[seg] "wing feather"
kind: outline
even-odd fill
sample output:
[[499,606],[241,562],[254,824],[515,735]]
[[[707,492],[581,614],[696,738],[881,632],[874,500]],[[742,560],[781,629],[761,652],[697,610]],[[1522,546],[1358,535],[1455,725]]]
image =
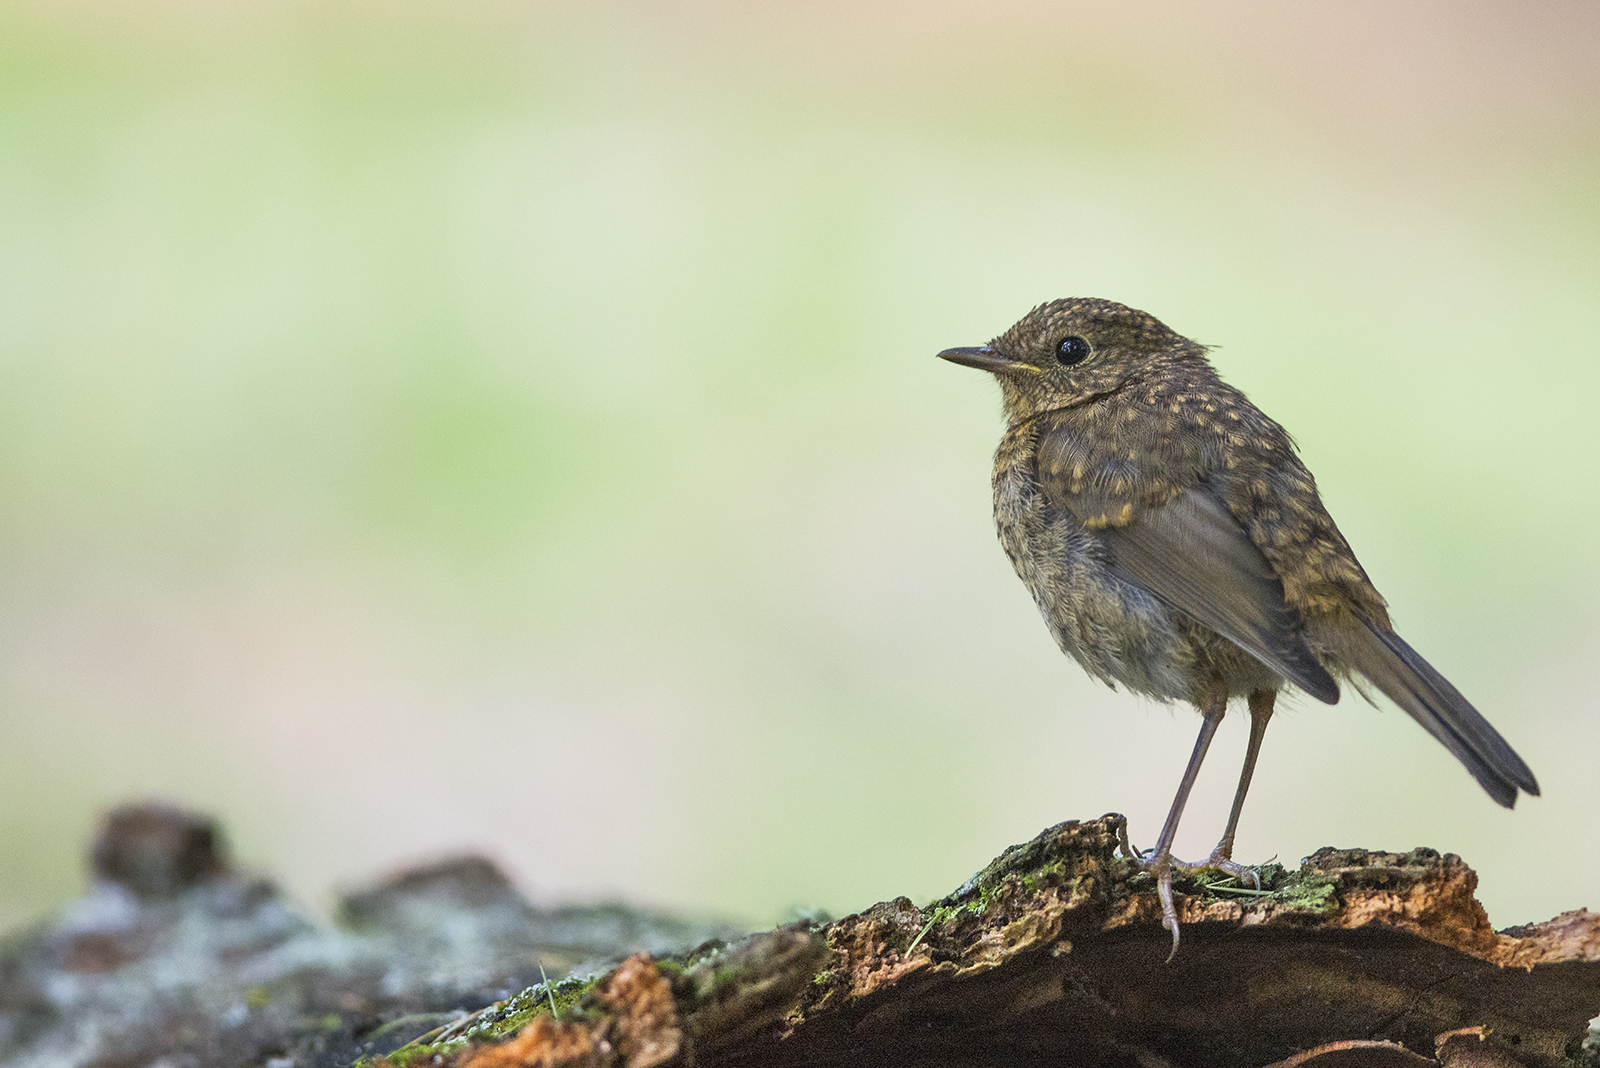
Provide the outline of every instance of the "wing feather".
[[1199,486],[1141,513],[1130,522],[1098,531],[1112,551],[1117,565],[1152,594],[1230,640],[1310,694],[1330,704],[1339,700],[1339,685],[1317,660],[1301,633],[1298,615],[1286,605],[1281,584],[1268,561],[1224,507]]

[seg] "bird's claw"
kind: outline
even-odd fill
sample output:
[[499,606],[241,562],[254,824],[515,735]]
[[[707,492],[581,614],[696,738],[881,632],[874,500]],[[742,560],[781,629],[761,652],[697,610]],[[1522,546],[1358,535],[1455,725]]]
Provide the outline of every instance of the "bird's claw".
[[1129,840],[1124,819],[1118,825],[1118,837],[1121,850],[1141,872],[1154,878],[1162,913],[1162,926],[1172,932],[1172,949],[1165,961],[1169,963],[1175,958],[1180,942],[1180,929],[1172,888],[1173,871],[1189,874],[1210,870],[1221,871],[1242,883],[1248,880],[1258,892],[1262,886],[1260,876],[1256,868],[1238,863],[1220,846],[1209,855],[1205,861],[1197,863],[1184,862],[1168,853],[1160,857],[1135,849]]
[[1233,861],[1230,856],[1215,850],[1206,861],[1194,866],[1193,870],[1212,870],[1221,871],[1231,876],[1242,884],[1248,879],[1258,891],[1262,889],[1260,875],[1256,868]]
[[1157,890],[1162,909],[1162,926],[1170,930],[1172,938],[1172,947],[1164,963],[1170,963],[1176,956],[1180,942],[1180,929],[1172,893],[1172,879],[1173,859],[1170,854],[1151,864],[1145,871],[1153,871],[1156,879]]
[[[1172,948],[1166,960],[1169,964],[1176,955],[1180,942],[1180,927],[1175,906],[1172,886],[1173,870],[1188,872],[1198,867],[1173,857],[1169,852],[1161,856],[1147,855],[1125,844],[1124,851],[1140,872],[1151,876],[1155,881],[1162,912],[1162,926],[1172,932]],[[1126,843],[1125,832],[1122,837]]]

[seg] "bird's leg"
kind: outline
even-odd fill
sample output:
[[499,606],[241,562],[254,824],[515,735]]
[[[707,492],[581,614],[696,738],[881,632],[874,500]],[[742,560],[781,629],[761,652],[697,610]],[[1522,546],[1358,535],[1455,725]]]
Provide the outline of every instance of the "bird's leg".
[[1251,781],[1266,728],[1274,709],[1276,692],[1271,690],[1257,690],[1250,693],[1248,700],[1251,722],[1248,747],[1225,832],[1207,861],[1197,867],[1222,870],[1242,881],[1247,875],[1253,882],[1256,889],[1260,889],[1260,876],[1254,869],[1233,861],[1232,854],[1237,826]]
[[1139,862],[1141,869],[1155,877],[1163,916],[1163,925],[1172,931],[1172,950],[1167,960],[1171,960],[1177,952],[1180,937],[1179,926],[1172,896],[1172,872],[1174,865],[1171,850],[1183,811],[1213,736],[1224,715],[1227,698],[1226,690],[1218,686],[1207,698],[1205,705],[1200,708],[1203,718],[1202,726],[1170,811],[1154,849]]

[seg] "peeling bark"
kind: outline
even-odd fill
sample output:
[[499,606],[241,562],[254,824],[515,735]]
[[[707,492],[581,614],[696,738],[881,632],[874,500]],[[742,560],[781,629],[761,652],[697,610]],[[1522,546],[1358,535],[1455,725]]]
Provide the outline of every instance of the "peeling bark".
[[[1216,878],[1183,875],[1175,881],[1184,941],[1171,964],[1153,883],[1116,850],[1121,817],[1063,823],[1004,853],[952,894],[921,907],[901,897],[831,923],[799,924],[724,942],[717,929],[616,906],[534,907],[493,864],[478,857],[431,864],[347,896],[332,929],[297,914],[269,883],[233,867],[213,821],[161,805],[139,805],[112,813],[95,850],[91,891],[48,922],[0,941],[0,1066],[75,1068],[160,1064],[173,1068],[416,1068],[709,1068],[834,1066],[982,1068],[1038,1064],[1096,1068],[1600,1068],[1600,1050],[1585,1047],[1588,1020],[1600,1012],[1600,917],[1579,909],[1533,925],[1496,932],[1475,897],[1476,876],[1459,857],[1422,848],[1404,854],[1322,849],[1294,871],[1264,865],[1261,892]],[[585,960],[605,962],[530,986],[546,969]]]
[[[1163,964],[1170,942],[1150,880],[1114,854],[1119,816],[1063,824],[1007,852],[953,894],[922,909],[902,897],[806,932],[788,931],[784,959],[744,946],[746,977],[720,979],[735,1002],[742,987],[795,990],[794,1002],[780,1021],[728,1030],[714,1005],[696,1001],[686,975],[716,976],[716,965],[688,960],[674,988],[687,1029],[703,1037],[680,1053],[680,1063],[697,1065],[1010,1065],[1034,1063],[1191,1068],[1319,1068],[1441,1065],[1447,1068],[1549,1068],[1576,1063],[1589,1019],[1600,1012],[1600,918],[1579,910],[1537,925],[1496,934],[1475,898],[1476,876],[1457,856],[1421,849],[1404,854],[1324,849],[1296,871],[1268,870],[1260,896],[1191,878],[1178,884],[1184,943],[1173,963]],[[813,956],[796,950],[801,938],[820,948]]]

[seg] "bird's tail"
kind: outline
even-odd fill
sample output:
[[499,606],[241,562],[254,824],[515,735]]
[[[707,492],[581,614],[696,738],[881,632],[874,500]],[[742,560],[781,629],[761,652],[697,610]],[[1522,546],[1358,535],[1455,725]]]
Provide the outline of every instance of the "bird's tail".
[[1537,797],[1540,789],[1531,770],[1490,723],[1475,709],[1457,689],[1395,633],[1367,621],[1364,633],[1358,633],[1342,649],[1350,667],[1366,677],[1453,753],[1496,802],[1508,808],[1514,806],[1519,789]]

